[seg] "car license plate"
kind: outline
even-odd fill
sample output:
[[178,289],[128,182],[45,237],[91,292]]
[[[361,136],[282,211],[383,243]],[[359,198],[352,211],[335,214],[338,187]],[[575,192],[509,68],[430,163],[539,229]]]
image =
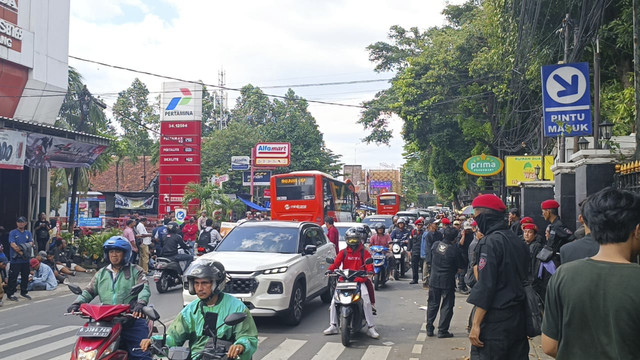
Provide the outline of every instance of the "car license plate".
[[77,336],[82,337],[108,337],[111,331],[111,327],[93,326],[88,326],[86,327],[80,328],[77,333]]

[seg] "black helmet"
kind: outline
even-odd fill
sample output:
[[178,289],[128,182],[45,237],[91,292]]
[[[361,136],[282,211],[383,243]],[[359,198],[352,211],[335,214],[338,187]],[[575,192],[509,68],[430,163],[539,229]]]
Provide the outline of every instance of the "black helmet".
[[374,226],[375,230],[377,230],[382,229],[383,231],[387,229],[386,228],[384,224],[382,223],[376,223]]
[[220,262],[214,261],[208,262],[197,262],[190,266],[185,275],[188,282],[188,290],[191,295],[196,295],[194,281],[196,279],[208,279],[215,285],[212,290],[212,293],[209,298],[211,298],[221,292],[224,288],[227,281],[226,272],[223,265]]
[[174,234],[178,233],[179,228],[179,224],[175,222],[171,221],[173,222],[170,222],[166,225],[169,233],[173,233]]
[[367,237],[366,230],[362,227],[353,227],[348,229],[345,233],[345,238],[347,245],[352,247],[356,247],[362,242],[366,241]]

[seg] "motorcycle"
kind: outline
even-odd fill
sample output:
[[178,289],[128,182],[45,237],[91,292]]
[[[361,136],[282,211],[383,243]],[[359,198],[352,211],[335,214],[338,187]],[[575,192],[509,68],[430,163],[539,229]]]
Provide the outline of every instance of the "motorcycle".
[[[77,334],[78,338],[74,346],[71,356],[71,360],[92,359],[128,359],[128,351],[119,348],[120,340],[123,328],[123,323],[134,318],[130,310],[132,305],[137,301],[137,296],[144,287],[144,283],[133,286],[128,296],[135,296],[130,304],[108,305],[97,305],[85,303],[81,304],[79,312],[66,313],[63,315],[76,315],[89,320],[83,327],[78,330]],[[79,295],[83,292],[78,285],[69,284],[68,287],[75,294]],[[148,321],[149,331],[149,337],[153,330],[153,321]]]
[[408,267],[406,263],[408,259],[407,250],[408,246],[403,240],[399,239],[394,239],[391,243],[391,250],[396,261],[395,269],[394,274],[394,279],[397,280],[401,277],[404,277]]
[[376,245],[369,248],[373,252],[372,256],[373,260],[374,272],[374,286],[376,291],[380,287],[384,287],[388,278],[389,274],[389,264],[387,258],[385,254],[390,249],[383,246]]
[[[367,326],[364,314],[363,301],[361,298],[361,289],[362,283],[355,282],[355,278],[368,276],[366,270],[357,270],[359,271],[335,269],[333,273],[327,275],[338,277],[338,282],[336,283],[335,302],[339,316],[338,317],[339,326],[341,334],[341,341],[344,346],[349,347],[351,338],[354,334]],[[374,261],[371,257],[365,261],[365,265],[372,264]],[[334,259],[326,258],[327,263],[333,264]]]
[[[224,323],[216,327],[218,314],[209,312],[205,314],[203,333],[210,337],[203,350],[198,356],[202,360],[224,360],[228,359],[227,354],[229,348],[233,343],[229,341],[222,340],[217,338],[217,330],[223,325],[233,326],[238,324],[245,320],[247,316],[244,312],[233,313],[229,315],[224,319]],[[156,310],[152,307],[147,306],[143,308],[143,312],[150,320],[159,322],[163,327],[163,337],[160,341],[154,339],[151,343],[149,350],[154,356],[165,357],[171,360],[183,360],[190,359],[192,355],[188,347],[174,347],[168,348],[165,346],[166,340],[166,325],[160,321],[160,316]]]
[[156,284],[156,288],[159,293],[165,293],[171,288],[178,285],[182,286],[183,281],[182,276],[186,262],[178,262],[168,258],[162,257],[157,257],[154,264],[155,272],[154,270],[153,279]]

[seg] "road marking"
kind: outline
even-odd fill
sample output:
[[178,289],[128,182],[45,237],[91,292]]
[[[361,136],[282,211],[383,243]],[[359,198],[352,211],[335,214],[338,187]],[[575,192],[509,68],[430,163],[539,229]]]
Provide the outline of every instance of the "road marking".
[[344,350],[345,348],[341,343],[327,342],[320,350],[311,360],[328,360],[332,359],[334,360],[338,358]]
[[414,344],[412,351],[413,354],[421,354],[422,352],[423,345],[421,344]]
[[425,330],[426,332],[427,328],[427,324],[425,323],[424,322],[421,326],[420,330]]
[[[79,328],[78,326],[68,326],[62,327],[50,331],[27,337],[11,342],[2,345],[0,352],[4,352],[18,347],[28,345],[32,345],[39,342],[48,337],[60,335],[70,331],[75,330]],[[69,337],[72,342],[76,342],[76,337],[74,336]],[[49,349],[53,348],[53,343],[46,346],[51,346]],[[16,332],[10,334],[13,336]],[[38,354],[42,355],[43,353]]]
[[424,342],[426,339],[426,333],[420,332],[417,337],[416,341],[420,342]]
[[45,354],[53,349],[57,349],[66,347],[71,345],[76,342],[77,338],[75,336],[71,336],[64,339],[35,348],[4,358],[6,360],[25,360],[33,358]]
[[287,360],[299,349],[308,341],[304,340],[301,340],[287,339],[279,345],[273,350],[261,359],[264,360]]
[[[0,341],[5,340],[5,339],[14,337],[34,331],[49,327],[48,325],[33,325],[35,326],[30,326],[19,330],[8,332],[2,333],[4,334],[0,334]],[[6,346],[4,344],[0,349],[2,349]],[[2,330],[4,331],[6,327]]]
[[71,357],[71,353],[68,353],[61,355],[54,358],[48,359],[51,360],[69,360]]
[[260,344],[265,340],[269,338],[267,337],[266,337],[258,336],[258,344]]
[[370,346],[369,346],[364,354],[361,359],[364,360],[377,360],[386,359],[391,349],[391,347],[385,346],[378,346],[372,345]]

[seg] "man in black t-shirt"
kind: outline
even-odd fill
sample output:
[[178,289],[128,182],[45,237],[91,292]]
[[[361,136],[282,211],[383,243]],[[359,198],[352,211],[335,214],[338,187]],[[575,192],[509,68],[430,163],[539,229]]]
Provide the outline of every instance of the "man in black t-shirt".
[[640,265],[633,262],[640,251],[640,197],[628,191],[606,188],[588,198],[584,205],[582,214],[591,231],[592,236],[600,245],[598,253],[589,259],[580,259],[560,266],[548,284],[542,328],[542,347],[544,352],[558,360],[567,359],[637,359],[640,355],[640,342],[637,337],[640,332]]

